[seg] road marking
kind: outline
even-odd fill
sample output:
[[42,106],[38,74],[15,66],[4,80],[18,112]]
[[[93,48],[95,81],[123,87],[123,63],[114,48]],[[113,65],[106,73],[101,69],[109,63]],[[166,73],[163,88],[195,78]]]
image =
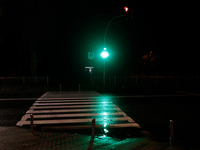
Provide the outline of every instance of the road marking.
[[[17,124],[17,126],[30,125],[30,114],[34,114],[34,125],[50,125],[57,124],[55,125],[63,124],[67,124],[66,128],[70,128],[70,124],[72,123],[76,124],[71,128],[76,128],[82,126],[91,128],[91,125],[84,125],[84,123],[91,123],[93,117],[97,123],[94,127],[113,128],[117,128],[134,127],[140,129],[142,129],[140,125],[138,124],[118,107],[118,106],[112,103],[111,98],[117,98],[117,96],[112,97],[108,98],[109,97],[98,97],[95,95],[91,95],[94,97],[89,97],[88,98],[89,94],[69,94],[70,92],[56,92],[50,93],[52,92],[48,92],[39,97],[35,102]],[[123,97],[137,97],[135,96],[120,96]],[[125,121],[128,123],[121,123],[121,121]],[[149,132],[143,130],[144,134]],[[77,93],[79,92],[71,92],[73,93]],[[141,97],[143,96],[138,96]]]
[[103,103],[101,104],[109,103],[113,103],[111,102],[86,102],[72,103],[40,103],[36,102],[32,105],[38,105],[36,106],[43,105],[71,105],[75,104],[73,105],[86,104],[96,104]]
[[[103,113],[82,113],[78,114],[55,114],[41,115],[34,115],[34,119],[41,118],[54,118],[59,117],[57,118],[67,117],[65,118],[70,117],[80,117],[95,116],[105,116]],[[122,116],[124,114],[120,112],[120,113],[118,112],[116,113],[107,113],[106,116]],[[31,117],[30,116],[30,115],[27,115],[26,119]]]
[[[35,105],[29,108],[32,109],[48,109],[63,108],[79,108],[90,107],[99,108],[97,107],[102,107],[102,105],[79,105],[65,106],[39,106]],[[108,105],[104,105],[103,107],[114,107],[114,104],[106,104]]]
[[[58,130],[64,130],[79,129],[91,129],[91,125],[77,125],[75,126],[54,126],[42,127],[42,129],[46,130],[50,129],[50,130],[54,129],[53,130],[57,129]],[[137,123],[119,123],[117,124],[109,124],[105,127],[109,130],[111,128],[121,128],[132,127],[136,127],[137,129],[138,125]],[[105,124],[100,124],[102,123],[95,125],[95,127],[96,129],[101,128],[105,128],[104,125]]]
[[62,110],[29,110],[25,113],[34,113],[32,114],[41,113],[58,113],[73,112],[84,112],[99,111],[106,111],[115,110],[115,108],[105,108],[103,109],[68,109],[64,110],[66,109]]
[[54,103],[55,102],[82,102],[86,101],[90,102],[93,101],[94,102],[98,100],[87,100],[89,99],[81,100],[73,100],[69,99],[71,100],[53,100],[49,101],[48,99],[48,101],[38,100],[35,102],[41,103],[45,103],[50,102]]
[[[43,124],[56,124],[71,123],[90,123],[92,122],[92,118],[90,119],[67,119],[51,120],[34,120],[34,124],[36,125]],[[102,118],[97,118],[96,117],[95,122],[102,122],[117,121],[125,121],[129,119],[131,117],[120,117],[116,118],[106,118],[108,119]],[[20,123],[23,123],[23,125],[30,125],[30,121],[23,121]],[[136,124],[135,125],[136,127]]]
[[[80,97],[75,98],[71,97],[72,98],[0,98],[0,101],[16,100],[37,100],[37,102],[54,102],[52,101],[44,101],[47,100],[54,100],[58,102],[60,101],[58,100],[65,100],[72,101],[80,99],[79,101],[94,101],[96,100],[94,99],[98,97]],[[180,91],[166,90],[168,91],[180,93],[186,94],[188,95],[140,95],[124,96],[111,96],[111,98],[129,98],[133,97],[134,99],[134,97],[138,98],[143,97],[183,97],[192,95],[195,96],[200,96],[200,94],[191,93]],[[91,100],[92,99],[94,100]]]
[[39,102],[41,100],[73,100],[84,99],[82,100],[87,99],[93,99],[90,97],[74,97],[76,98],[73,97],[69,98],[71,97],[65,98],[40,98],[42,97],[38,98]]

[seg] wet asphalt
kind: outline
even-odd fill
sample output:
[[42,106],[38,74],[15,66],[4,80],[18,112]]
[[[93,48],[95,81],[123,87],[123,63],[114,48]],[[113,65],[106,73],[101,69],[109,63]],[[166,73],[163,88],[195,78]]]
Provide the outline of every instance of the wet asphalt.
[[[199,132],[200,121],[199,116],[199,105],[198,107],[199,95],[192,95],[184,93],[179,93],[175,91],[157,90],[140,91],[134,92],[129,91],[120,93],[121,92],[101,92],[101,94],[108,97],[112,99],[113,103],[115,104],[142,127],[150,133],[158,140],[169,140],[169,121],[172,120],[174,121],[174,132],[176,140],[183,142],[196,143],[198,140],[197,136]],[[15,126],[16,124],[21,118],[25,113],[32,105],[38,97],[39,97],[44,93],[0,93],[0,126]],[[2,100],[5,98],[21,98],[19,97],[36,98],[35,100]],[[115,134],[116,130],[109,133]],[[146,95],[151,95],[150,97]]]

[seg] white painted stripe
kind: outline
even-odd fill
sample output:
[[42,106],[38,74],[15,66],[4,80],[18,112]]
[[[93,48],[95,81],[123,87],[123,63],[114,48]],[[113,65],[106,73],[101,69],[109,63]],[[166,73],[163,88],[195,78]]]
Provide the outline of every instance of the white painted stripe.
[[[24,125],[23,122],[25,121],[22,120],[18,122],[17,122],[16,126],[23,126]],[[30,121],[29,124],[30,126]]]
[[97,100],[87,100],[89,99],[81,100],[58,100],[54,99],[56,100],[50,100],[52,101],[47,100],[49,101],[38,100],[35,102],[42,103],[46,103],[51,102],[49,103],[60,102],[82,102],[86,101],[93,102],[97,102]]
[[[17,124],[17,126],[28,125],[30,125],[30,121],[26,121],[26,120],[31,117],[29,113],[33,113],[36,120],[34,120],[34,124],[52,124],[73,123],[78,123],[91,122],[92,118],[76,119],[63,119],[65,118],[58,120],[49,120],[50,119],[61,117],[78,117],[99,116],[103,116],[95,119],[97,120],[94,121],[101,123],[101,122],[118,121],[128,121],[131,123],[115,124],[109,124],[105,127],[113,128],[130,127],[134,127],[141,128],[134,120],[126,115],[121,109],[111,102],[109,98],[105,97],[100,97],[96,95],[86,94],[71,94],[62,92],[60,93],[58,92],[54,93],[48,92],[44,94],[39,98],[37,100],[33,105],[22,118]],[[36,110],[39,109],[43,109],[76,108],[86,108],[84,107],[89,107],[102,108],[100,109],[75,109],[55,110]],[[119,112],[111,113],[107,113],[106,115],[102,113],[93,113],[95,112],[103,112],[110,111],[112,110],[116,110]],[[65,112],[81,112],[77,114],[61,114]],[[49,118],[48,120],[42,120],[37,120],[37,118],[43,119],[44,118]],[[39,113],[48,113],[44,115],[36,115]],[[108,106],[115,106],[111,108],[105,108],[106,107],[107,107]],[[83,113],[85,112],[89,112],[91,111],[92,113]],[[54,113],[60,113],[58,114],[52,114]],[[118,116],[120,115],[124,116],[122,117]],[[66,105],[70,105],[71,106],[66,106]],[[102,106],[105,106],[103,109]],[[73,92],[76,93],[78,92]],[[113,98],[115,97],[110,97]],[[105,101],[106,98],[106,103]],[[60,105],[65,105],[63,106]],[[111,117],[113,116],[114,118]],[[104,123],[103,126],[105,125]],[[91,124],[90,127],[91,129]]]
[[[138,98],[142,97],[146,98],[145,97],[149,98],[147,97],[177,97],[190,96],[188,95],[131,95],[129,96],[110,96],[110,98],[133,98],[131,97],[135,98],[134,97]],[[104,97],[108,99],[107,97],[102,95],[103,96],[97,97],[76,97],[60,98],[38,98],[38,100],[57,100],[55,99],[60,100],[65,100],[70,99],[68,100],[72,99],[70,100],[75,99],[103,99]],[[200,96],[200,94],[188,93],[187,94],[195,95],[196,96]],[[185,92],[181,92],[179,93],[183,93]],[[186,92],[184,93],[186,94]]]
[[[64,117],[80,117],[95,116],[105,116],[103,117],[108,116],[114,116],[123,115],[123,113],[108,113],[105,115],[102,113],[82,113],[80,114],[56,114],[42,115],[34,115],[34,119],[37,118],[49,118]],[[26,119],[29,118],[31,117],[29,116],[31,115],[27,114]]]
[[[101,105],[75,105],[71,106],[33,106],[28,109],[48,109],[63,108],[80,108],[91,107],[98,108],[103,106]],[[114,107],[114,105],[105,105],[102,107]]]
[[24,124],[22,122],[26,121],[29,117],[30,119],[30,114],[25,114],[21,119],[21,120],[17,122],[16,126],[22,126]]
[[[91,129],[91,125],[76,125],[72,126],[56,126],[42,127],[42,129],[51,130],[53,129],[54,130],[58,129],[56,130],[64,130],[79,129]],[[106,127],[107,129],[112,128],[121,128],[132,127],[136,127],[137,129],[138,125],[137,123],[121,123],[119,124],[108,124]],[[105,128],[104,125],[105,124],[97,124],[99,125],[95,125],[96,130],[98,128]]]
[[65,94],[72,95],[79,94],[79,95],[83,94],[81,95],[87,94],[91,94],[89,95],[93,94],[98,95],[100,94],[95,91],[56,91],[58,92],[54,91],[56,92],[46,92],[52,95],[67,95]]
[[108,128],[118,128],[131,127],[141,128],[139,124],[135,123],[126,123],[122,124],[108,124]]
[[[122,111],[116,104],[115,106],[114,106],[117,111],[123,113],[123,116],[126,117],[127,117],[127,114]],[[131,117],[129,121],[130,122],[132,122]]]
[[[85,123],[92,122],[92,118],[88,119],[71,119],[55,120],[34,120],[34,124],[36,125],[41,124],[55,124],[70,123]],[[108,119],[101,118],[97,118],[96,117],[95,122],[99,122],[106,121],[104,122],[108,121],[106,122],[111,121],[124,121],[128,120],[129,117],[120,117],[116,118],[106,118]],[[24,125],[30,125],[30,121],[20,121],[20,123],[22,123]]]
[[[102,99],[87,100],[87,98],[84,98],[86,100],[77,100],[78,98],[0,98],[0,101],[16,100],[38,100],[35,102],[54,102],[54,101],[43,101],[44,100],[55,100],[55,103],[56,102],[64,102],[62,101],[56,101],[57,100],[75,101],[97,101]],[[189,95],[143,95],[127,96],[113,96],[110,98],[122,98],[137,97],[174,97],[189,96],[191,95],[196,96],[200,96],[200,94],[191,93],[179,91],[173,91],[175,92],[187,94]],[[84,99],[82,98],[80,98],[80,99]],[[70,100],[67,100],[68,99]]]
[[70,97],[72,98],[67,97],[59,98],[60,97],[56,98],[57,97],[53,98],[44,98],[46,97],[42,98],[41,97],[37,99],[40,100],[71,100],[75,99],[73,100],[84,99],[82,100],[87,99],[89,98],[85,97],[80,98],[82,97]]
[[85,104],[97,104],[101,103],[104,104],[109,103],[113,103],[111,102],[86,102],[72,103],[37,103],[37,102],[32,105],[72,105]]
[[87,112],[92,111],[102,111],[100,112],[105,111],[115,110],[115,108],[104,108],[102,109],[73,109],[59,110],[29,110],[25,113],[34,113],[32,114],[41,113],[57,113],[72,112],[84,112],[89,111]]
[[41,98],[41,97],[37,99],[40,100],[74,100],[72,99],[76,100],[81,99],[79,100],[90,99],[97,99],[102,97],[97,97],[93,96],[89,97],[72,97],[67,96],[63,97],[47,97]]

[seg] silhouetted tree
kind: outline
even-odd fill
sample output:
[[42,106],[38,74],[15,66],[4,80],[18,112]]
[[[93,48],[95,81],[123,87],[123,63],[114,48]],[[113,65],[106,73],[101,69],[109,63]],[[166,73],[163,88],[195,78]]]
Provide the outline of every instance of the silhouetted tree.
[[149,76],[149,75],[151,71],[153,75],[154,67],[156,64],[155,59],[156,61],[156,57],[157,57],[153,51],[150,51],[149,54],[143,55],[141,61],[140,59],[140,63],[142,67],[141,70],[142,68],[142,72],[148,76]]

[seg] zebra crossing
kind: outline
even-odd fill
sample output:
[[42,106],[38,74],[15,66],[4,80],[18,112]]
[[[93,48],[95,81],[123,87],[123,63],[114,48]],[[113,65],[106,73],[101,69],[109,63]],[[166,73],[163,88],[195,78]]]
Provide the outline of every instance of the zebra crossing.
[[57,126],[61,125],[67,128],[91,128],[92,118],[95,118],[96,127],[118,128],[125,127],[132,127],[141,128],[133,119],[128,116],[116,105],[109,98],[105,97],[94,91],[74,91],[72,92],[47,92],[35,101],[35,102],[29,109],[26,113],[16,125],[19,126],[23,126],[30,125],[30,114],[34,114],[34,125],[41,125],[39,126],[46,125],[50,126],[52,125]]

